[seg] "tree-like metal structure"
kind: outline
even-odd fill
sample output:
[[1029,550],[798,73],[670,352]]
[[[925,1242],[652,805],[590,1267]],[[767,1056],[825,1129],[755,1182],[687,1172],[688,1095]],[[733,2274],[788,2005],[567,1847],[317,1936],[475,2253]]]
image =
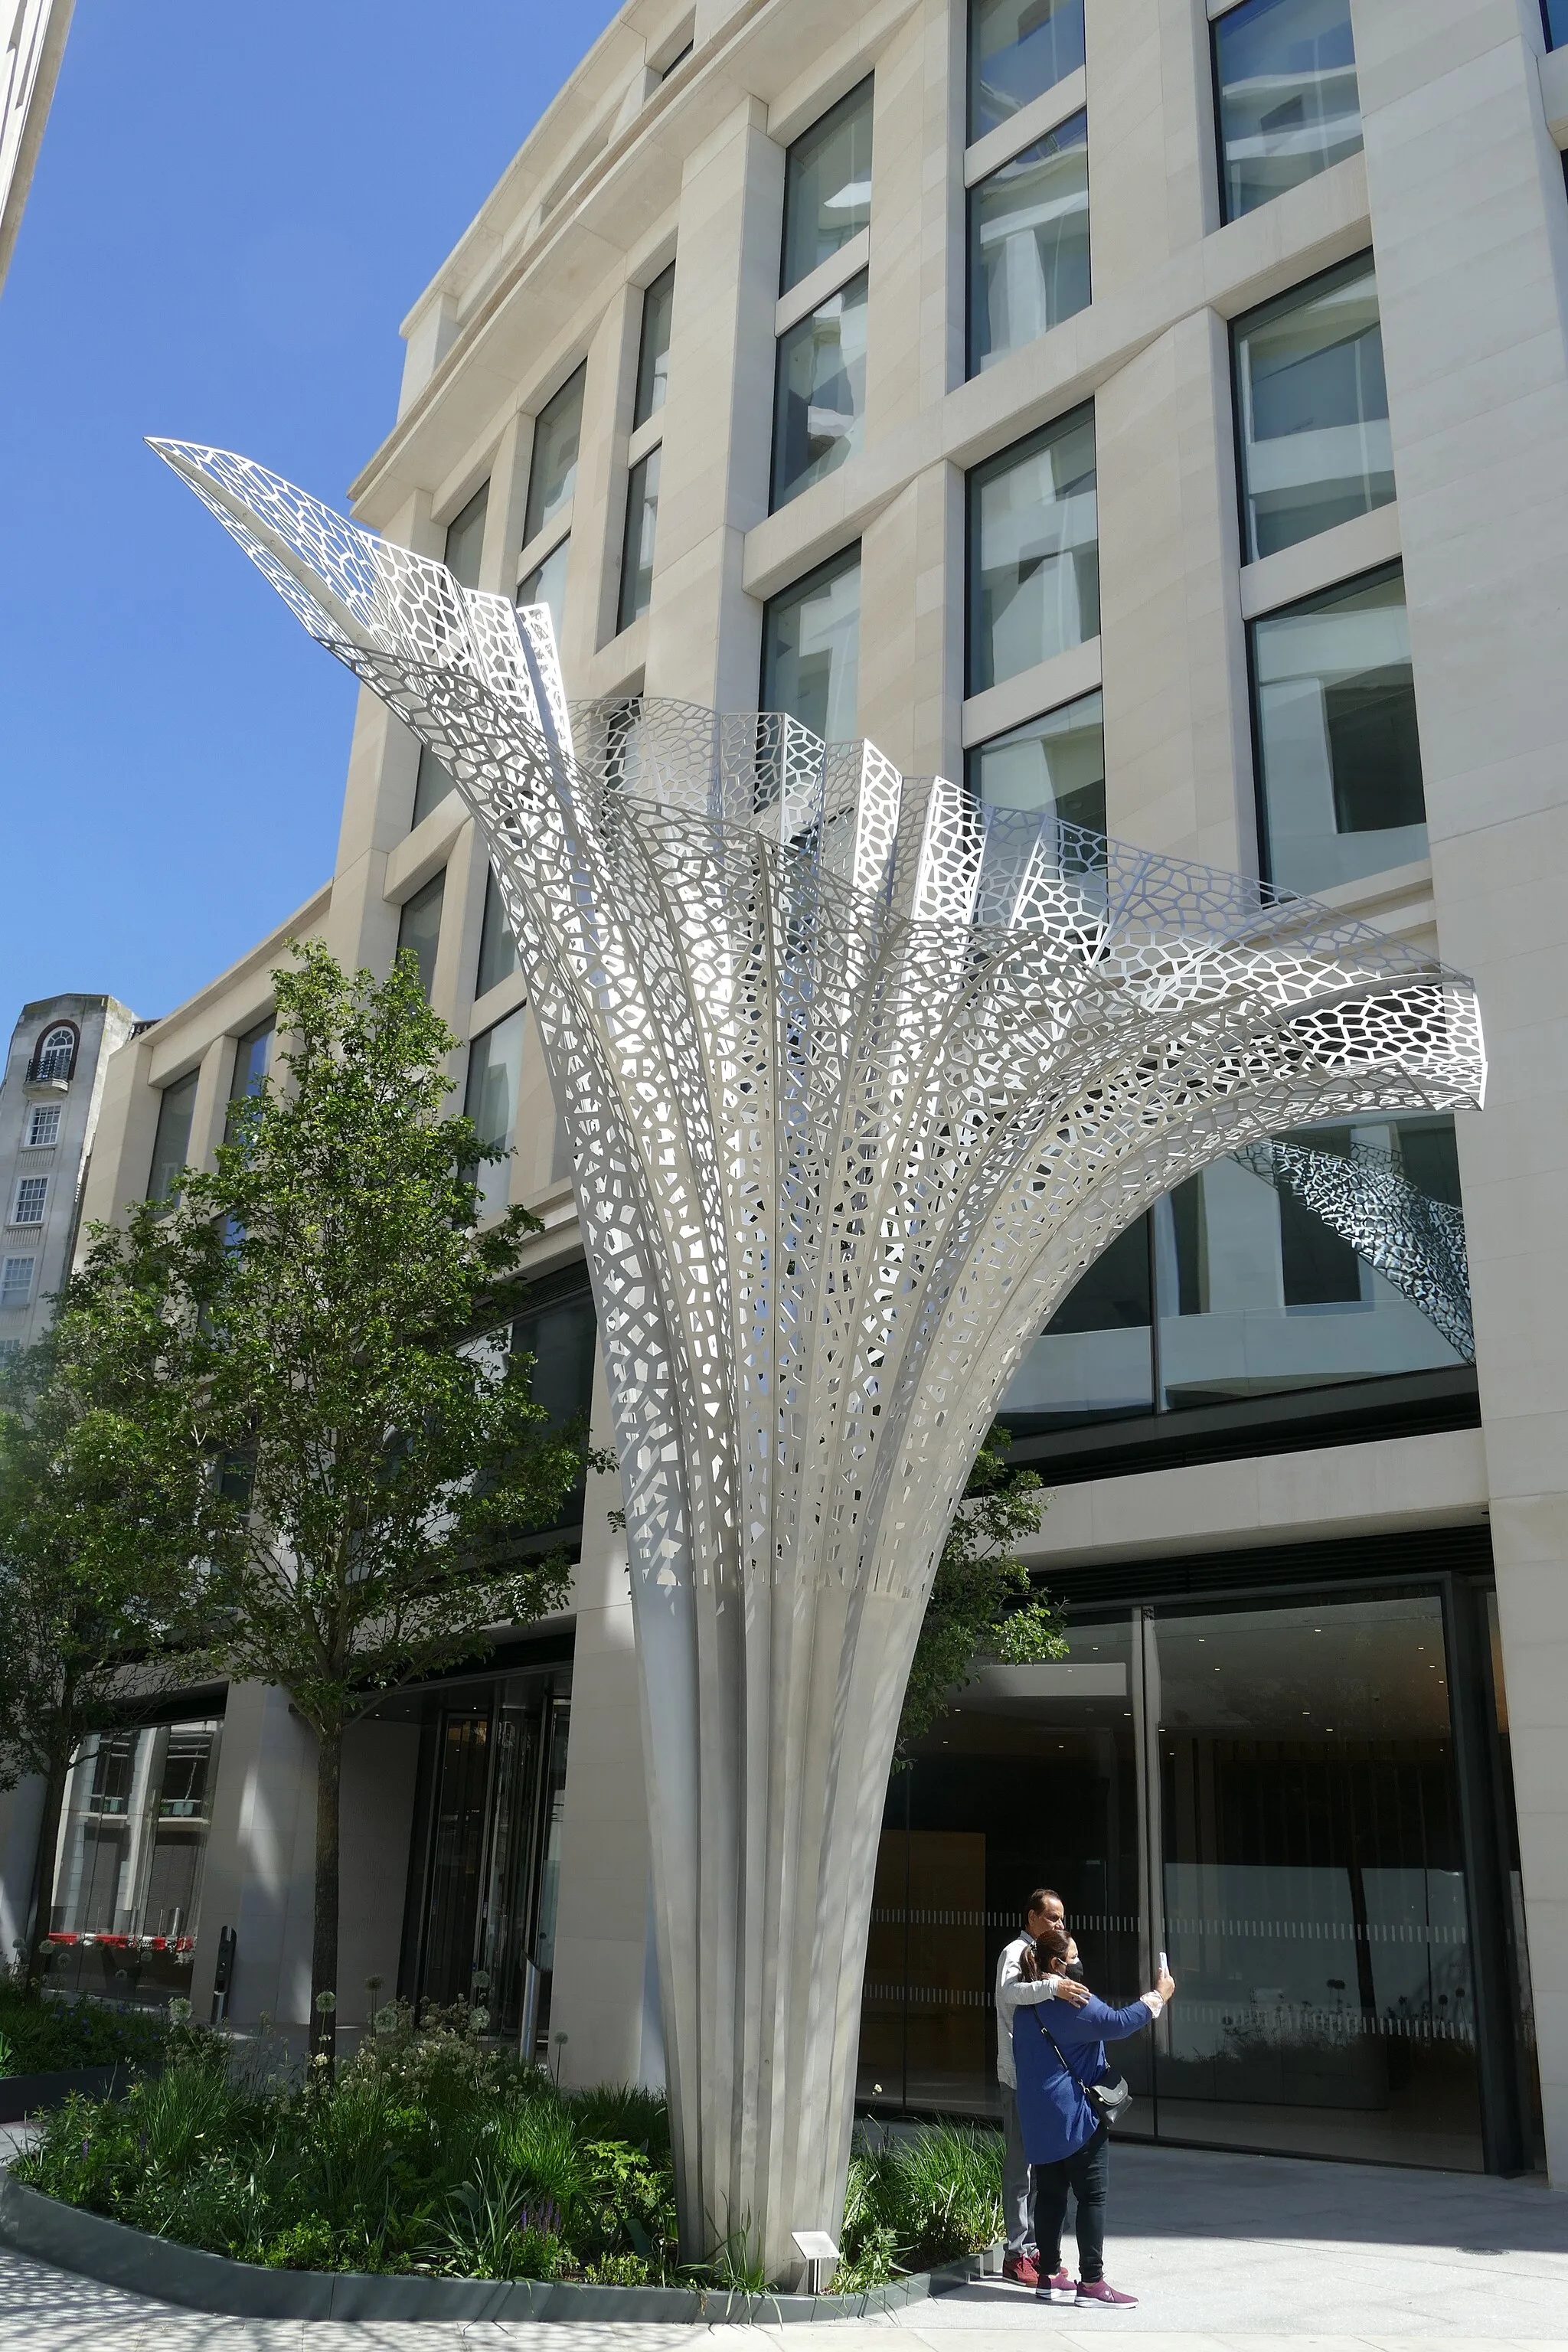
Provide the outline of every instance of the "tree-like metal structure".
[[1473,1363],[1475,1349],[1464,1218],[1460,1207],[1435,1199],[1414,1183],[1392,1154],[1358,1142],[1331,1149],[1279,1137],[1248,1144],[1233,1156],[1281,1193],[1298,1200],[1425,1315],[1458,1355]]
[[944,779],[907,780],[870,745],[825,745],[788,718],[630,702],[568,717],[547,613],[462,590],[441,565],[378,541],[247,461],[200,447],[156,443],[303,620],[438,755],[487,834],[571,1145],[624,1481],[641,1680],[658,1959],[682,2233],[689,2251],[744,2230],[775,2277],[790,2269],[792,2231],[838,2226],[852,2122],[860,1988],[882,1804],[905,1682],[936,1562],[978,1444],[1018,1360],[1078,1275],[1160,1194],[1214,1158],[1284,1127],[1358,1112],[1476,1104],[1483,1079],[1473,991],[1418,952],[1307,903],[1026,815],[982,809]]

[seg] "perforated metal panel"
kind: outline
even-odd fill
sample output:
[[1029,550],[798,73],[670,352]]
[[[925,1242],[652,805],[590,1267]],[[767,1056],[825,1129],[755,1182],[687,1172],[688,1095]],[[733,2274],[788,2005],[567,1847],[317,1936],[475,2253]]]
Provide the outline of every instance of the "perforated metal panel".
[[1215,1158],[1285,1128],[1356,1113],[1474,1104],[1483,1077],[1474,992],[1415,950],[1304,901],[1014,812],[983,810],[946,780],[906,780],[871,746],[825,746],[790,719],[639,701],[565,713],[547,612],[461,591],[441,566],[377,541],[245,459],[165,442],[156,445],[268,574],[304,625],[430,744],[484,826],[572,1145],[623,1473],[644,1704],[661,1985],[683,2227],[689,2248],[747,2221],[782,2273],[793,2230],[837,2226],[851,2126],[859,1991],[882,1801],[904,1685],[936,1560],[978,1444],[1019,1358],[1085,1265],[1161,1193]]

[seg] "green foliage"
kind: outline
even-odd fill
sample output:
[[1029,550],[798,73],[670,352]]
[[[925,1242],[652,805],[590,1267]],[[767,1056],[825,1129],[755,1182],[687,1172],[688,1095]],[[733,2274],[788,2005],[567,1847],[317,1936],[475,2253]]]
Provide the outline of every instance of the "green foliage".
[[0,2076],[69,2070],[125,2063],[145,2066],[157,2061],[166,2038],[162,2020],[142,2012],[116,2011],[84,1996],[69,2001],[43,1995],[36,1986],[0,1978]]
[[[574,2094],[483,2043],[458,2006],[417,2027],[405,2008],[332,2077],[312,2064],[303,2081],[268,2073],[265,2049],[240,2059],[221,2037],[191,2028],[168,2034],[166,2070],[115,2102],[76,2099],[46,2119],[38,2141],[14,2165],[18,2178],[61,2200],[186,2244],[268,2266],[518,2279],[571,2276],[613,2284],[693,2283],[765,2294],[770,2287],[749,2221],[732,2222],[708,2263],[683,2266],[679,2260],[668,2114],[654,2094],[610,2087]],[[1001,2140],[994,2132],[948,2127],[913,2131],[885,2147],[861,2142],[852,2158],[836,2291],[849,2292],[994,2242],[1000,2228]]]
[[931,2268],[994,2244],[1003,2234],[1002,2186],[1003,2140],[997,2132],[961,2125],[927,2127],[879,2144],[863,2136],[851,2158],[842,2240],[844,2257],[832,2283],[835,2293],[860,2292],[904,2273]]
[[981,1654],[1008,1664],[1039,1663],[1068,1655],[1059,1610],[1035,1593],[1027,1571],[1012,1549],[1038,1529],[1045,1501],[1040,1479],[1031,1470],[1011,1471],[1006,1464],[1009,1433],[998,1423],[979,1453],[939,1562],[906,1689],[898,1742],[899,1759],[907,1762],[910,1748],[936,1723],[953,1692],[968,1680]]

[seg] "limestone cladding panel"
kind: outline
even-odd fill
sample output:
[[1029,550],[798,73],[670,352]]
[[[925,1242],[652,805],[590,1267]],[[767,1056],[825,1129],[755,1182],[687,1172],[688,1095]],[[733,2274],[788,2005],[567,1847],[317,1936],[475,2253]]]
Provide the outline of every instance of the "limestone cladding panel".
[[867,526],[862,541],[862,614],[859,665],[859,725],[907,774],[961,775],[963,753],[958,733],[963,694],[964,487],[959,469],[941,463],[921,474]]
[[691,157],[683,178],[671,351],[671,381],[660,482],[658,557],[660,590],[649,620],[647,690],[721,708],[749,708],[756,701],[760,616],[742,592],[743,534],[766,513],[773,361],[773,317],[777,289],[784,161],[782,149],[767,136],[761,103],[750,101]]
[[1212,162],[1212,118],[1206,25],[1192,0],[1092,0],[1085,11],[1086,76],[1088,84],[1091,276],[1097,301],[1142,278],[1155,262],[1189,249],[1218,221]]
[[1230,870],[1256,871],[1245,643],[1239,612],[1239,565],[1226,329],[1212,310],[1201,310],[1180,320],[1104,383],[1096,400],[1108,829],[1113,835]]
[[208,2015],[218,1938],[224,1925],[235,1927],[237,1944],[229,2013],[235,2024],[252,2027],[264,2013],[281,2026],[303,2027],[308,2022],[314,1844],[315,1744],[310,1730],[290,1711],[286,1692],[258,1685],[234,1685],[229,1690],[215,1791],[192,1990],[196,2017]]
[[957,162],[962,149],[964,104],[963,10],[942,0],[923,0],[890,40],[876,68],[867,362],[867,429],[868,437],[899,429],[935,406],[963,373],[963,191]]
[[1562,1366],[1568,1295],[1562,1206],[1568,1172],[1568,922],[1561,880],[1568,853],[1568,670],[1562,658],[1562,563],[1568,535],[1568,237],[1561,161],[1545,126],[1536,60],[1540,24],[1520,0],[1352,0],[1436,897],[1444,953],[1478,979],[1494,1071],[1486,1114],[1458,1122],[1498,1583],[1549,2158],[1557,2182],[1568,2179],[1568,1380]]

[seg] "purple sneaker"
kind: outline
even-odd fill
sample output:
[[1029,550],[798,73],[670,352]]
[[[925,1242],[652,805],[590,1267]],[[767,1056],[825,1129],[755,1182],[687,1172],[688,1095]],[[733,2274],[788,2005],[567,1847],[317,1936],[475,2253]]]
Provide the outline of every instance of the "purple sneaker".
[[1092,2304],[1107,2307],[1121,2308],[1137,2307],[1138,2300],[1136,2296],[1115,2289],[1102,2279],[1092,2282],[1079,2280],[1075,2299],[1079,2305]]
[[1064,2266],[1052,2276],[1041,2276],[1036,2291],[1036,2300],[1055,2304],[1070,2305],[1077,2302],[1077,2289],[1071,2276]]

